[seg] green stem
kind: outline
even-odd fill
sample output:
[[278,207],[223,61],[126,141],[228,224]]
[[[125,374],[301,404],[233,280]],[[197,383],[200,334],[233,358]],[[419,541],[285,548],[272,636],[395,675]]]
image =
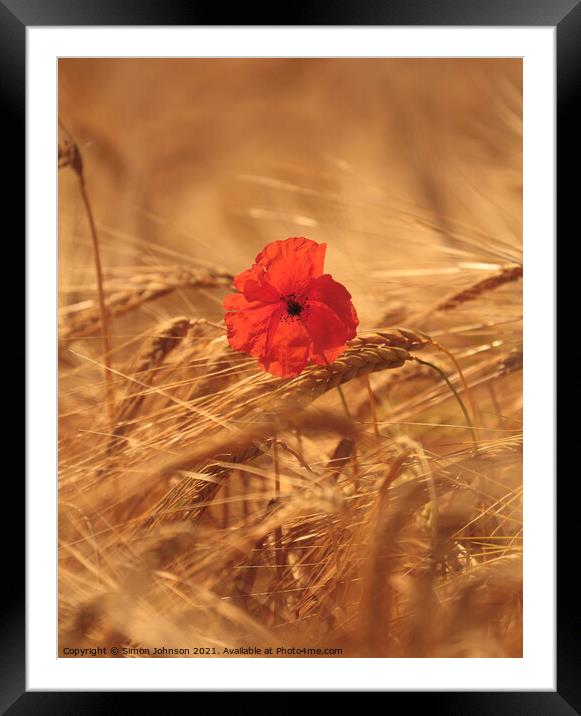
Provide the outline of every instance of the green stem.
[[416,362],[427,366],[436,371],[444,380],[452,392],[460,407],[468,425],[473,440],[475,452],[478,450],[478,443],[474,427],[464,404],[461,398],[445,373],[437,366],[427,361],[418,358],[414,356],[412,359]]

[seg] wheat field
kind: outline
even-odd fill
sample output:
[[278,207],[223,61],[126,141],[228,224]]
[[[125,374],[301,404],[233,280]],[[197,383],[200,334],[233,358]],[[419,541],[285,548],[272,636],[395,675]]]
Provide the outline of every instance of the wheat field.
[[[59,64],[59,655],[93,656],[92,649],[117,647],[123,657],[187,656],[208,658],[241,655],[250,647],[276,655],[359,657],[522,657],[522,68],[520,60],[273,59],[191,60],[69,59]],[[226,339],[223,303],[234,278],[268,242],[300,235],[328,244],[326,269],[351,292],[360,320],[357,336],[333,365],[306,368],[297,378],[279,379],[261,371],[252,357],[232,351]]]

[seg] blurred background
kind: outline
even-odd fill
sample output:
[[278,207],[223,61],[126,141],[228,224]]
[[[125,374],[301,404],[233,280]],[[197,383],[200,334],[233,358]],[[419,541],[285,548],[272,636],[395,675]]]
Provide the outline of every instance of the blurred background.
[[[414,276],[390,275],[403,267],[420,270],[444,251],[447,257],[464,257],[469,243],[480,262],[512,261],[519,256],[521,243],[521,60],[374,59],[64,59],[59,64],[59,115],[80,146],[107,266],[156,263],[163,247],[166,257],[223,267],[236,274],[271,240],[298,235],[329,243],[327,269],[351,289],[362,320],[368,324],[390,293],[399,292],[403,280],[413,293]],[[60,184],[60,283],[70,303],[71,277],[92,268],[91,247],[74,176],[64,172]],[[406,301],[422,301],[449,289],[449,277],[423,275],[420,282],[431,290],[420,298],[407,293]]]

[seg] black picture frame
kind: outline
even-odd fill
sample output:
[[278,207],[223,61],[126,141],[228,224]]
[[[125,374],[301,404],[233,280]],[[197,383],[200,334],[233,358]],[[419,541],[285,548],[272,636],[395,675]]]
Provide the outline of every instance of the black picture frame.
[[[352,25],[551,26],[557,29],[557,175],[559,191],[557,199],[558,227],[563,232],[578,225],[572,223],[579,199],[577,172],[580,156],[577,132],[579,121],[573,107],[581,85],[581,0],[494,0],[385,0],[380,4],[371,0],[339,3],[304,3],[285,8],[286,17],[269,16],[263,6],[238,5],[228,9],[228,25]],[[4,222],[12,213],[15,226],[23,224],[25,202],[24,191],[25,53],[25,31],[27,26],[149,25],[218,25],[224,11],[216,4],[193,1],[188,3],[154,0],[0,0],[0,100],[2,112],[4,168],[9,180],[5,189]],[[574,470],[564,472],[557,499],[557,536],[559,547],[557,559],[557,690],[553,692],[489,692],[387,693],[389,707],[395,697],[414,698],[414,707],[438,708],[449,714],[581,714],[581,651],[579,645],[580,622],[576,595],[574,554],[578,520],[577,475]],[[0,616],[0,712],[16,716],[23,714],[84,714],[135,711],[135,693],[103,692],[28,692],[25,683],[25,547],[20,525],[11,540],[4,542],[2,571],[8,576],[2,594],[3,607]],[[5,513],[24,503],[24,481],[16,471],[5,471],[4,497]],[[569,445],[575,420],[562,420],[558,424],[564,432],[560,444]],[[565,295],[576,282],[560,281],[562,306],[574,297]],[[561,248],[577,240],[578,228],[561,241]],[[278,710],[294,709],[295,696],[276,706]],[[156,708],[157,693],[147,694],[149,706]],[[543,350],[555,350],[552,335]],[[569,357],[562,352],[557,358],[562,362]]]

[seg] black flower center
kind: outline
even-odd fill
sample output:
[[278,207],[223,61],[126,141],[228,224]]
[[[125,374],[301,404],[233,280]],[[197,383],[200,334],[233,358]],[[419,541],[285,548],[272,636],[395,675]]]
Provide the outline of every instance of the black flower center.
[[300,317],[303,312],[307,312],[308,309],[307,304],[307,296],[302,300],[299,299],[295,293],[292,293],[281,297],[281,301],[285,303],[286,312],[282,320],[293,320]]
[[298,316],[303,310],[304,306],[292,299],[287,301],[287,311],[288,315],[293,316]]

